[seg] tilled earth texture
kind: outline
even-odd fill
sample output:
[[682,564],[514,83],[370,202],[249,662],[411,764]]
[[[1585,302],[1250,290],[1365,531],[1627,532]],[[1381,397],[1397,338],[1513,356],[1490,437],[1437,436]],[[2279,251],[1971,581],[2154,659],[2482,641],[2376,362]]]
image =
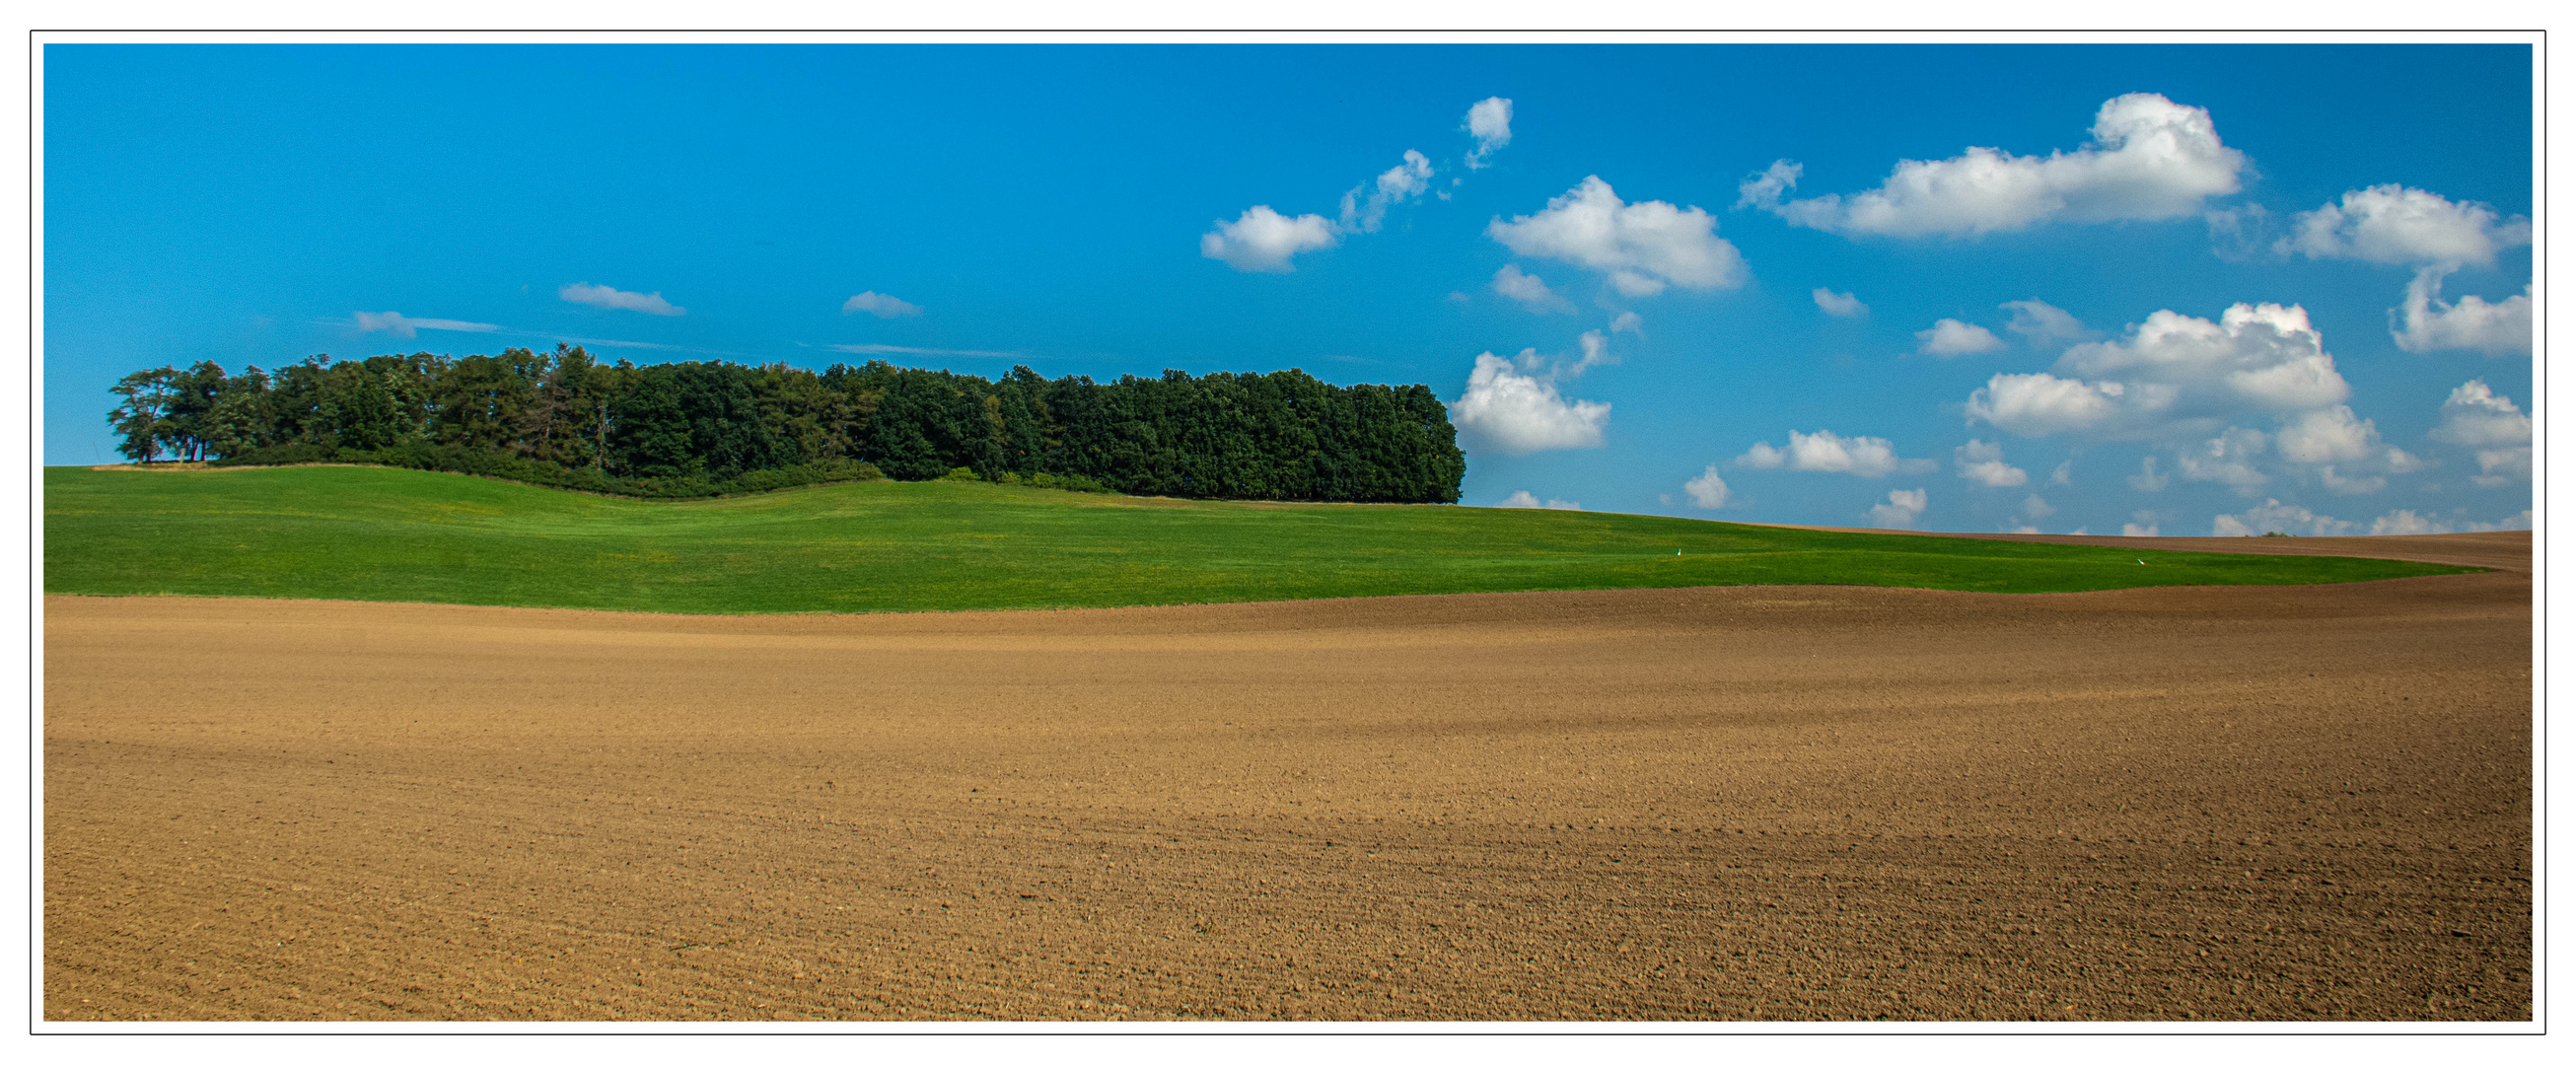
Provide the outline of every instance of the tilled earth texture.
[[2378,540],[2157,541],[2157,547],[2374,554],[2495,567],[2492,572],[2331,586],[2183,588],[2020,596],[1848,587],[1767,587],[1504,594],[993,614],[707,617],[335,602],[50,597],[45,601],[43,1015],[50,1019],[2529,1019],[2533,1014],[2531,538],[2516,533]]

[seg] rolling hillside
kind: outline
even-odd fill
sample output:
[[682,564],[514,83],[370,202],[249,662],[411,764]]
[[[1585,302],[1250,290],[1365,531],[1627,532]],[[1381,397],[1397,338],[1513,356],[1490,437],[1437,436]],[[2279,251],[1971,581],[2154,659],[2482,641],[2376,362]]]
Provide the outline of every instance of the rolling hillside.
[[59,467],[45,470],[45,590],[48,594],[279,597],[705,613],[858,612],[1084,607],[1471,592],[1767,584],[1851,584],[2022,593],[2194,584],[2303,584],[2463,572],[2455,567],[2381,560],[2245,556],[1828,532],[1634,515],[1435,506],[1214,502],[1082,494],[961,482],[858,483],[717,500],[664,502],[598,497],[460,476],[381,468],[311,467],[193,472],[138,472]]

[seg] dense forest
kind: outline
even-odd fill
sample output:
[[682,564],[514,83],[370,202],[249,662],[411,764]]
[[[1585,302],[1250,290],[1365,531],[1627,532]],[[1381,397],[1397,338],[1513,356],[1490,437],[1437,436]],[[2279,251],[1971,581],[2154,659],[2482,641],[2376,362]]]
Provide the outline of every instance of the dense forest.
[[392,355],[338,362],[323,354],[269,373],[254,366],[234,374],[211,362],[130,373],[112,390],[121,400],[108,417],[129,459],[205,460],[214,465],[359,462],[485,474],[564,487],[646,496],[701,496],[837,480],[959,477],[1146,495],[1361,502],[1456,502],[1465,465],[1445,409],[1427,386],[1329,385],[1295,369],[1267,374],[1124,376],[1105,385],[1077,375],[1048,380],[1022,366],[997,380],[872,362],[816,372],[780,364],[598,362],[578,346],[546,353],[518,347],[493,356]]

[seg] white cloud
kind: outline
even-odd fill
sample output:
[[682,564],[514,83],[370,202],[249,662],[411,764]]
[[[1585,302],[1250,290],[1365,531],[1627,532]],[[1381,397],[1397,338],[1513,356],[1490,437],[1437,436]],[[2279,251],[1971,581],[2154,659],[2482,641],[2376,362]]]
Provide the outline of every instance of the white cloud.
[[2533,474],[2533,448],[2526,446],[2517,448],[2483,449],[2477,452],[2481,473],[2472,477],[2472,482],[2482,487],[2495,488],[2530,479]]
[[2159,526],[2153,523],[2143,524],[2132,522],[2124,524],[2120,535],[2127,537],[2156,537],[2160,535]]
[[1626,270],[1615,270],[1608,275],[1608,279],[1613,288],[1623,295],[1635,298],[1649,297],[1659,294],[1668,286],[1662,279]]
[[1464,395],[1449,408],[1453,422],[1485,451],[1514,455],[1556,449],[1601,447],[1611,405],[1587,401],[1570,401],[1560,396],[1552,379],[1518,372],[1513,363],[1488,352],[1478,356]]
[[1901,460],[1887,439],[1863,436],[1844,438],[1826,429],[1808,435],[1794,430],[1789,433],[1790,443],[1786,449],[1774,448],[1766,442],[1757,442],[1734,462],[1741,467],[1760,469],[1788,468],[1795,471],[1838,473],[1874,478],[1900,472],[1923,473],[1937,465],[1930,460]]
[[2249,411],[2293,412],[2343,403],[2351,392],[2301,306],[2237,304],[2228,308],[2218,323],[2161,309],[2117,340],[2079,344],[2062,354],[2048,373],[1995,375],[1967,401],[1968,416],[2027,437],[2063,431],[2116,440],[2214,430],[2229,416]]
[[867,291],[850,297],[844,304],[841,311],[845,315],[862,312],[868,313],[880,318],[889,318],[921,315],[921,307],[890,295]]
[[1721,509],[1727,504],[1731,496],[1731,489],[1720,476],[1716,465],[1712,463],[1706,466],[1701,475],[1685,483],[1684,487],[1694,507],[1701,509]]
[[2461,532],[2481,532],[2515,530],[2529,530],[2533,528],[2533,511],[2526,509],[2520,513],[2495,523],[2462,522],[2454,531]]
[[2127,477],[2127,483],[2133,490],[2143,492],[2157,492],[2163,490],[2170,482],[2170,475],[2158,473],[2156,457],[2149,455],[2142,460],[2141,473]]
[[2455,305],[2440,300],[2442,280],[2453,269],[2447,264],[2423,267],[2409,285],[2404,306],[2390,311],[2392,338],[2402,350],[2418,354],[2442,350],[2476,350],[2490,356],[2530,355],[2532,348],[2532,287],[2527,283],[2523,293],[2492,304],[2475,295],[2463,296]]
[[2044,345],[2056,341],[2081,339],[2087,332],[2079,320],[2070,313],[2034,298],[2007,302],[1999,306],[2012,314],[2011,320],[2006,326],[2007,330],[2023,337],[2032,345]]
[[1960,156],[1938,161],[1902,160],[1881,187],[1846,197],[1836,195],[1786,202],[1781,198],[1796,185],[1801,169],[1785,160],[1741,184],[1739,206],[1753,205],[1778,213],[1794,225],[1840,233],[1894,236],[1969,235],[2018,230],[2049,221],[2161,220],[2202,213],[2206,198],[2237,192],[2244,154],[2221,144],[2207,110],[2175,103],[2158,94],[2131,93],[2105,102],[2097,113],[2091,145],[2043,156],[2017,156],[1992,148],[1972,147]]
[[1578,503],[1552,498],[1542,502],[1527,490],[1518,490],[1495,506],[1502,508],[1580,510]]
[[1794,189],[1803,174],[1803,166],[1787,159],[1778,159],[1762,172],[1745,179],[1739,184],[1739,198],[1731,209],[1741,209],[1749,206],[1775,212],[1781,210],[1781,201],[1788,191]]
[[2418,535],[2500,531],[2528,529],[2532,527],[2532,512],[2527,510],[2497,522],[2449,521],[2430,515],[2420,515],[2411,509],[2398,509],[2374,519],[2369,528],[2369,535]]
[[2026,498],[2022,506],[2022,512],[2026,518],[2034,521],[2052,515],[2056,512],[2056,508],[2037,495],[2033,494]]
[[[1418,151],[1409,149],[1403,154],[1403,162],[1375,177],[1373,190],[1366,183],[1346,193],[1340,204],[1340,229],[1344,232],[1373,233],[1381,229],[1386,212],[1393,206],[1418,197],[1429,188],[1429,180],[1433,171],[1426,157]],[[1369,192],[1366,201],[1359,199],[1363,190]]]
[[1815,304],[1826,313],[1838,317],[1857,317],[1868,314],[1868,307],[1852,293],[1836,293],[1825,287],[1818,287],[1811,292]]
[[1510,121],[1512,116],[1512,100],[1500,97],[1490,97],[1473,105],[1467,115],[1465,129],[1477,140],[1477,145],[1467,156],[1465,162],[1469,169],[1479,169],[1487,165],[1486,161],[1493,152],[1507,145],[1511,139]]
[[1535,313],[1560,312],[1570,313],[1575,309],[1572,303],[1549,288],[1541,278],[1523,272],[1514,264],[1507,264],[1496,272],[1491,283],[1493,290],[1518,302]]
[[2498,251],[2532,242],[2531,221],[2518,216],[2500,221],[2494,209],[2485,204],[2465,201],[2455,203],[2429,191],[2389,184],[2345,192],[2340,201],[2293,217],[2294,235],[2280,240],[2274,247],[2283,254],[2298,253],[2314,258],[2349,258],[2388,264],[2492,264]]
[[1265,204],[1247,209],[1235,222],[1220,222],[1200,239],[1203,257],[1221,260],[1240,272],[1292,272],[1292,257],[1301,252],[1333,246],[1339,240],[1332,222],[1317,214],[1284,217]]
[[574,283],[563,286],[559,291],[559,297],[566,301],[609,309],[620,309],[665,316],[683,315],[687,309],[669,304],[659,292],[647,294],[623,291],[611,287],[584,283]]
[[1990,487],[2011,487],[2023,485],[2029,480],[2026,471],[2010,466],[2003,461],[2003,451],[2000,444],[1974,439],[1954,450],[1954,459],[1959,477]]
[[949,356],[988,358],[1027,358],[1026,352],[940,348],[914,347],[868,343],[864,344],[835,344],[826,346],[831,350],[853,354],[876,355],[887,354]]
[[2379,536],[2392,535],[2415,535],[2445,533],[2453,531],[2451,526],[2425,518],[2408,509],[2398,509],[2373,520],[2369,535]]
[[2188,481],[2215,481],[2229,485],[2248,497],[2269,478],[2253,466],[2253,460],[2266,450],[2267,435],[2258,430],[2230,427],[2218,435],[2196,446],[2178,448],[2175,455],[2178,471]]
[[2306,508],[2281,504],[2277,499],[2267,499],[2265,503],[2239,515],[2220,514],[2213,519],[2213,536],[2251,536],[2274,531],[2303,536],[2327,536],[2346,535],[2353,527],[2353,523],[2314,513]]
[[2482,379],[2473,379],[2455,388],[2441,407],[2442,424],[2427,434],[2437,441],[2472,447],[2487,447],[2503,445],[2527,445],[2533,437],[2533,422],[2511,398],[2494,394]]
[[2070,458],[2061,462],[2052,472],[2049,479],[2050,484],[2065,486],[2072,486],[2071,475],[2072,459]]
[[1624,332],[1642,335],[1642,318],[1634,311],[1622,311],[1610,321],[1609,329],[1612,334]]
[[386,331],[403,338],[414,338],[418,329],[473,332],[492,332],[500,329],[498,325],[436,318],[408,318],[397,312],[353,312],[356,328],[362,332]]
[[1971,420],[1980,420],[2025,437],[2038,437],[2061,431],[2084,432],[2144,420],[2171,403],[2175,391],[2169,385],[2130,400],[2128,386],[2118,381],[2091,383],[2044,373],[1995,375],[1969,398],[1967,410]]
[[1599,330],[1589,330],[1577,337],[1583,356],[1579,361],[1561,371],[1560,376],[1567,377],[1578,376],[1595,365],[1615,365],[1619,361],[1609,350],[1607,339]]
[[2004,346],[2002,341],[1986,328],[1954,319],[1945,318],[1937,321],[1931,328],[1914,333],[1919,342],[1918,352],[1942,358],[1998,350]]
[[1731,243],[1715,235],[1716,220],[1700,207],[1678,208],[1661,200],[1624,204],[1607,183],[1592,175],[1574,189],[1554,199],[1539,214],[1490,222],[1486,234],[1520,255],[1569,262],[1606,273],[1615,288],[1632,297],[1659,293],[1667,283],[1693,290],[1740,286],[1746,273],[1741,255]]
[[1888,503],[1874,505],[1867,514],[1875,524],[1883,528],[1909,528],[1927,507],[1927,493],[1923,488],[1908,490],[1892,490],[1888,495]]
[[2383,444],[2373,420],[2358,418],[2349,407],[2341,404],[2282,418],[2283,425],[2274,438],[2276,449],[2286,462],[2316,467],[2314,472],[2326,487],[2341,494],[2365,494],[2378,491],[2387,485],[2383,474],[2412,472],[2423,467],[2422,461],[2398,448]]
[[2380,440],[2374,421],[2358,418],[2348,405],[2340,405],[2311,411],[2287,420],[2275,436],[2275,445],[2283,458],[2291,462],[2314,464],[2358,460],[2370,455]]

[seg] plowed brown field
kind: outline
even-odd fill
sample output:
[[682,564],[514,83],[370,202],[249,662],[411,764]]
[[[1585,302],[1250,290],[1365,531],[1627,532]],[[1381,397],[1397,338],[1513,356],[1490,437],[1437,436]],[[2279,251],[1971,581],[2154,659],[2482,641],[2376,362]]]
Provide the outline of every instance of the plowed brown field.
[[2459,560],[2497,572],[2335,586],[2162,589],[2026,597],[1830,586],[1479,595],[1007,614],[705,617],[323,602],[49,597],[45,602],[43,1015],[50,1020],[698,1018],[1757,1019],[2529,1019],[2532,1015],[2532,589],[2529,534],[2199,545]]

